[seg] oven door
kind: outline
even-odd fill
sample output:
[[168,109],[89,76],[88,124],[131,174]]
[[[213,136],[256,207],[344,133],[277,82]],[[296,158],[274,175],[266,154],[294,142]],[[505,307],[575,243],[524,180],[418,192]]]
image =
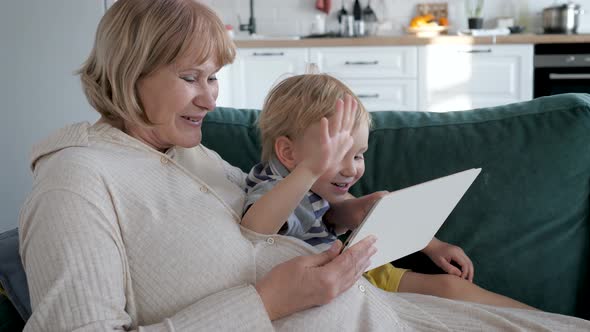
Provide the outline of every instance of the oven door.
[[562,93],[575,92],[579,92],[590,93],[590,67],[581,68],[575,67],[573,68],[539,68],[535,69],[535,87],[534,91],[535,97],[554,95]]
[[536,68],[535,70],[534,97],[536,97],[573,92],[590,93],[590,67],[572,67],[568,68]]

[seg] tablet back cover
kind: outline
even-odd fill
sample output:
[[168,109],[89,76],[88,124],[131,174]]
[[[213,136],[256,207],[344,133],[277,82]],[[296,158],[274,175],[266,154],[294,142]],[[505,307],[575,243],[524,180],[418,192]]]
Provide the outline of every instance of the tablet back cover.
[[478,168],[464,171],[409,187],[390,193],[379,200],[368,214],[362,224],[351,235],[345,250],[370,234],[377,236],[376,246],[378,251],[371,259],[371,263],[367,271],[420,250],[424,248],[431,240],[478,175],[482,169]]

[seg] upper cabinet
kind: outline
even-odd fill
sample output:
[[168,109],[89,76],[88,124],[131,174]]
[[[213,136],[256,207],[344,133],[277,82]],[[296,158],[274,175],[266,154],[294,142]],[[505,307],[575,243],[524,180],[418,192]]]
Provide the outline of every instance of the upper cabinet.
[[[225,96],[223,101],[217,104],[221,106],[229,106],[241,108],[248,108],[261,109],[265,98],[267,94],[273,86],[288,75],[304,73],[306,65],[308,61],[308,48],[283,48],[279,49],[269,48],[254,48],[250,49],[239,49],[237,53],[237,57],[233,64],[223,69],[227,71],[224,76],[227,80],[231,76],[231,93]],[[231,101],[231,104],[223,104]]]
[[408,47],[348,47],[314,48],[310,49],[310,60],[318,65],[321,72],[330,74],[345,82],[358,97],[368,111],[393,110],[415,110],[417,106],[417,47],[410,46]]
[[529,100],[533,98],[533,45],[432,45],[421,47],[419,51],[419,66],[420,70],[419,81],[419,110],[439,112],[487,107]]

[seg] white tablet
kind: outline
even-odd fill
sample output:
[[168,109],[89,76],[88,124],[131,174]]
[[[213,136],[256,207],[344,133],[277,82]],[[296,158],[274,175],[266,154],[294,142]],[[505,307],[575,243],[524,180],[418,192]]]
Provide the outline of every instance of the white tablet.
[[367,271],[420,250],[428,244],[480,172],[481,168],[464,171],[429,181],[393,192],[381,198],[369,212],[362,223],[349,237],[344,247],[343,251],[373,233],[377,238],[376,246],[378,250],[371,258],[371,263]]

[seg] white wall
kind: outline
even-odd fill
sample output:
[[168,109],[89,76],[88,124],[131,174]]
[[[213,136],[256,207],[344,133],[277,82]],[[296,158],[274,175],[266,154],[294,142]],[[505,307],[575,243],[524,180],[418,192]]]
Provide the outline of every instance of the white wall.
[[[311,23],[315,15],[322,12],[315,9],[315,0],[254,0],[255,6],[255,13],[259,33],[269,35],[305,35],[310,33]],[[371,4],[380,19],[390,21],[395,33],[401,33],[410,20],[416,14],[416,4],[432,2],[447,2],[449,6],[449,14],[454,30],[466,28],[466,20],[464,7],[465,0],[372,0]],[[541,13],[543,8],[551,5],[555,2],[564,4],[567,0],[485,0],[484,12],[485,26],[490,27],[495,25],[495,18],[499,16],[517,16],[528,28],[529,32],[537,32],[541,27]],[[243,22],[246,23],[249,13],[249,0],[201,0],[214,8],[227,24],[232,24],[237,32],[237,14],[241,16]],[[332,0],[332,9],[327,21],[329,28],[336,29],[336,13],[341,5],[341,0]],[[585,19],[583,30],[590,32],[590,4],[590,0],[574,0],[589,12],[589,14],[582,17]],[[354,0],[343,0],[350,11]],[[366,6],[368,0],[360,0],[362,7]]]
[[78,77],[72,74],[86,58],[91,48],[97,24],[104,11],[103,0],[20,0],[16,1],[0,1],[0,143],[2,154],[0,177],[0,232],[16,226],[20,207],[31,187],[31,173],[29,169],[29,153],[33,144],[57,129],[69,123],[86,120],[93,121],[97,119],[96,113],[91,110],[82,92]]

